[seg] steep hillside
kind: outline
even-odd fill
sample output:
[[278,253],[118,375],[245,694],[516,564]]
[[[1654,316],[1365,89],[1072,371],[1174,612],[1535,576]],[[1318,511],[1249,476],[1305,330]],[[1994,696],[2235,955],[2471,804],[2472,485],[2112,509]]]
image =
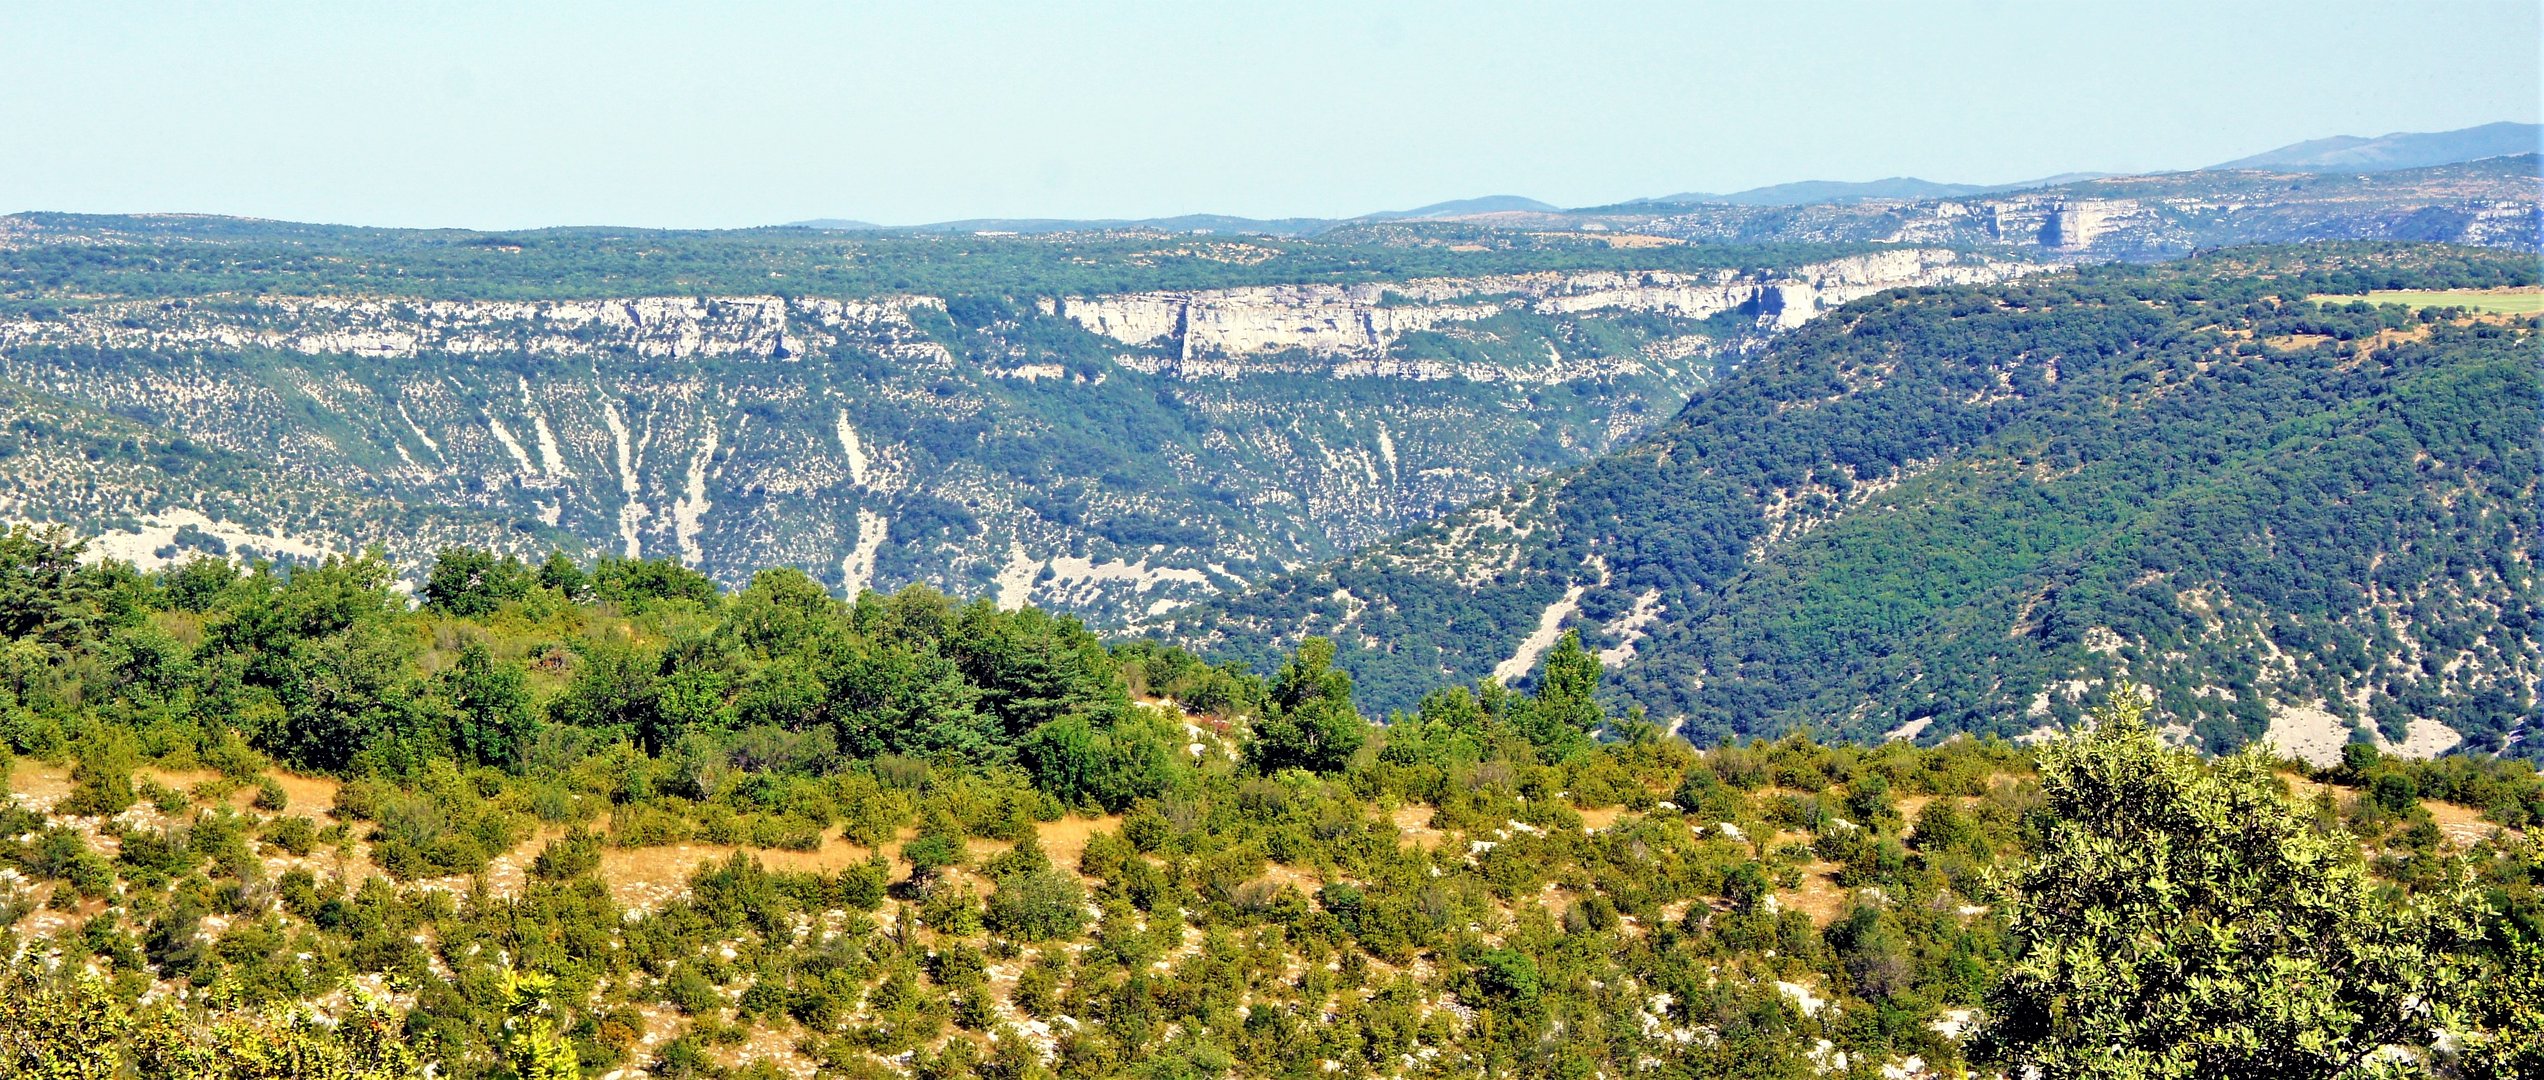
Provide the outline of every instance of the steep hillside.
[[1577,628],[1614,671],[1611,692],[1698,739],[1803,729],[1861,738],[2025,731],[2074,722],[2093,685],[2122,674],[2153,686],[2177,737],[2222,750],[2278,730],[2341,742],[2349,725],[2422,753],[2452,747],[2534,754],[2535,681],[2543,670],[2536,571],[2539,366],[2532,318],[2308,303],[2313,294],[2534,281],[2531,262],[2449,247],[2353,247],[2238,251],[2157,269],[2103,268],[1997,287],[1920,290],[1862,301],[1781,341],[1652,435],[1615,455],[1433,523],[1326,568],[1174,620],[1174,632],[1211,648],[1252,657],[1307,634],[1333,634],[1375,704],[1401,708],[1442,678],[1521,677],[1561,631]]
[[[1549,268],[1634,255],[1550,244],[1442,256],[1295,243],[1269,246],[1159,237],[837,239],[816,234],[462,237],[207,220],[16,218],[9,310],[0,309],[0,381],[6,420],[41,420],[22,401],[112,417],[148,446],[184,445],[282,468],[289,481],[131,476],[88,484],[85,459],[24,457],[10,479],[10,517],[70,523],[149,565],[179,529],[273,553],[379,544],[412,571],[441,543],[466,542],[536,555],[557,544],[621,556],[674,556],[732,585],[764,565],[796,565],[843,592],[920,582],[1017,605],[1031,599],[1116,627],[1309,564],[1624,443],[1676,409],[1728,357],[1841,301],[1906,284],[2001,280],[2035,265],[1932,249],[1802,258],[1792,251],[1671,248],[1637,269]],[[315,513],[280,501],[295,485],[356,494],[373,510]],[[704,295],[592,295],[611,286],[715,288]],[[806,294],[792,274],[840,288],[844,295]],[[1144,286],[1132,292],[1081,291],[1108,281]]]

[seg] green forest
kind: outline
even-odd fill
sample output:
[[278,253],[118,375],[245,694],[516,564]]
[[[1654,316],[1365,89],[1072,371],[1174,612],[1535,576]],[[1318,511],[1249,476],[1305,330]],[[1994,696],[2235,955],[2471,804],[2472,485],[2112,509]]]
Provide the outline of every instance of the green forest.
[[1332,641],[1310,637],[1260,673],[1148,641],[1102,641],[1073,619],[911,590],[838,599],[796,570],[766,570],[732,592],[669,560],[526,561],[453,547],[410,597],[376,557],[285,567],[201,557],[150,573],[83,555],[77,538],[18,529],[0,540],[0,739],[13,798],[0,811],[0,1076],[60,1078],[666,1077],[1786,1077],[2025,1072],[2054,1076],[2531,1076],[2544,1067],[2542,781],[2527,763],[2472,757],[2407,762],[2355,745],[2336,767],[2308,770],[2252,753],[2211,761],[2165,745],[2134,686],[2113,689],[2084,732],[2026,748],[1985,734],[1933,744],[1828,745],[1801,735],[1689,744],[1603,699],[1599,658],[1567,634],[1521,690],[1442,683],[1386,725],[1372,724]]
[[[1984,288],[1904,289],[1807,325],[1695,396],[1679,416],[1630,447],[1335,562],[1210,606],[1179,628],[1184,637],[1239,656],[1267,658],[1302,632],[1330,634],[1380,709],[1408,708],[1438,680],[1488,673],[1569,589],[1583,590],[1567,625],[1606,649],[1638,603],[1661,613],[1613,679],[1613,708],[1640,707],[1706,743],[1732,737],[2021,734],[2076,723],[2094,701],[2050,690],[2128,676],[2155,690],[2157,723],[2186,726],[2202,748],[2222,753],[2263,735],[2275,704],[2316,700],[2368,742],[2371,729],[2397,743],[2414,719],[2443,721],[2475,752],[2529,754],[2543,586],[2534,569],[2544,373],[2532,318],[2313,297],[2394,288],[2481,288],[2534,283],[2531,257],[2434,246],[2330,244],[2228,251],[2161,266],[2105,266]],[[1504,565],[1483,564],[1476,535],[1508,546]]]

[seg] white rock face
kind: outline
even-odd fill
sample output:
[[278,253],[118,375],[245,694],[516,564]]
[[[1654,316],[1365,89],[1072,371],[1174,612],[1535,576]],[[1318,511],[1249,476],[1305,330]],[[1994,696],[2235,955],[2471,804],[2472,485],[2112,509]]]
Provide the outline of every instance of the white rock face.
[[[1728,270],[1705,274],[1647,271],[1550,272],[1416,280],[1390,284],[1272,286],[1057,299],[1051,309],[1093,332],[1134,346],[1166,342],[1177,348],[1180,373],[1195,378],[1245,371],[1230,360],[1295,350],[1326,357],[1378,357],[1403,335],[1519,310],[1559,315],[1612,310],[1643,311],[1697,319],[1754,306],[1765,325],[1788,329],[1831,307],[1895,287],[1995,282],[2040,268],[2030,263],[1972,259],[1944,249],[1906,248],[1810,264],[1782,274],[1745,274]],[[1370,367],[1350,374],[1390,374]]]

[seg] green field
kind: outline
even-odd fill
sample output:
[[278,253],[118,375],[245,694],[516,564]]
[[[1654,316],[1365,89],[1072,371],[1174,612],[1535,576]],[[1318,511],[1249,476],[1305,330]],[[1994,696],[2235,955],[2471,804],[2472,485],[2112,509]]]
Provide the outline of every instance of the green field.
[[2544,311],[2544,290],[2526,289],[2506,290],[2464,289],[2460,290],[2379,290],[2364,294],[2336,295],[2318,295],[2309,298],[2317,302],[2343,302],[2362,299],[2379,304],[2397,303],[2416,309],[2431,307],[2462,307],[2476,312],[2506,314],[2530,314]]

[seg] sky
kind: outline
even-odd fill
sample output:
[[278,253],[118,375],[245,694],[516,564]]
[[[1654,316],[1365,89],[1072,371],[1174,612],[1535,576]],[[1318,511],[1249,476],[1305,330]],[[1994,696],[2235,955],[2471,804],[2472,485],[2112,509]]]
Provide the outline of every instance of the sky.
[[1504,192],[1571,206],[1810,179],[2006,182],[2065,172],[2188,169],[2323,135],[2441,130],[2539,116],[2544,7],[2535,0],[2161,2],[1318,3],[544,3],[21,3],[0,8],[0,210],[217,213],[349,224],[509,229],[554,225],[741,227],[834,216],[896,225],[971,217],[1338,216]]

